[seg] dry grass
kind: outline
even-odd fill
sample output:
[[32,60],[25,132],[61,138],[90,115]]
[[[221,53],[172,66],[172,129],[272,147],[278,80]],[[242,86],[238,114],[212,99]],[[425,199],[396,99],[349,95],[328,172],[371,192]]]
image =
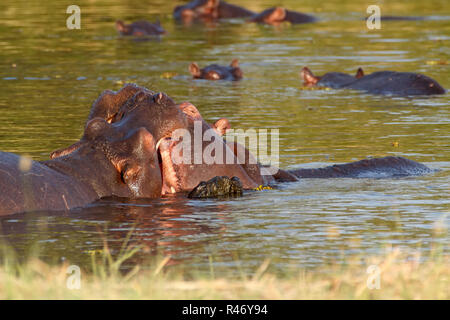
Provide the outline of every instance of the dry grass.
[[[168,257],[161,259],[145,270],[141,270],[138,266],[128,273],[124,275],[119,272],[120,263],[132,255],[135,249],[125,249],[120,260],[112,260],[107,250],[99,260],[94,261],[94,272],[81,272],[81,288],[70,290],[66,286],[69,276],[66,272],[69,265],[50,266],[37,259],[31,259],[23,265],[4,258],[0,271],[0,299],[162,299],[166,300],[175,299],[449,299],[450,266],[448,257],[441,255],[432,255],[426,262],[420,263],[418,257],[406,256],[395,249],[383,256],[369,258],[362,266],[360,257],[356,257],[354,263],[349,263],[345,266],[339,265],[323,267],[312,271],[298,270],[285,277],[281,278],[267,272],[270,261],[264,262],[254,274],[236,279],[229,277],[210,279],[204,276],[188,277],[181,271],[167,268]],[[367,268],[371,264],[378,266],[380,273],[380,289],[368,289],[367,284],[368,277]]]

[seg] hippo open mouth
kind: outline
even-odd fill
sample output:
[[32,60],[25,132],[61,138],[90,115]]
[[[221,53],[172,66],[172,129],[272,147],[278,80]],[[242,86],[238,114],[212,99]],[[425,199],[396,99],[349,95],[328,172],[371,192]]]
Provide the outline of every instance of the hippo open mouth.
[[171,157],[173,148],[177,144],[170,137],[166,137],[159,140],[156,145],[156,149],[158,154],[158,160],[160,168],[162,180],[162,186],[161,195],[175,193],[181,190],[180,180]]

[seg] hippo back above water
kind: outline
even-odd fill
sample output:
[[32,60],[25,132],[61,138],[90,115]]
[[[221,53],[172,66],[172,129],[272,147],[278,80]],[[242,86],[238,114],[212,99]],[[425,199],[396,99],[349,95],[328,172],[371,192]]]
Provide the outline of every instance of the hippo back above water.
[[116,28],[121,35],[132,36],[145,36],[158,35],[162,35],[167,33],[161,26],[159,21],[153,23],[143,20],[131,23],[132,24],[125,24],[123,21],[119,20],[116,23]]
[[360,67],[354,77],[350,75],[338,72],[331,72],[321,76],[316,76],[305,66],[301,72],[301,76],[306,86],[310,86],[329,87],[335,89],[348,89],[361,90],[373,94],[408,96],[419,95],[428,95],[443,94],[447,91],[435,80],[422,74],[407,72],[385,71],[379,71],[365,76],[363,71]]

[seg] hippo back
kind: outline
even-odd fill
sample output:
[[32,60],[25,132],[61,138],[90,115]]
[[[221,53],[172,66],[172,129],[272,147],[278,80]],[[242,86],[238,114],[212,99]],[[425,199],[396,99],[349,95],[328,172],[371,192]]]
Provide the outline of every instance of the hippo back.
[[431,78],[421,74],[406,72],[380,71],[365,76],[346,86],[347,88],[367,91],[374,94],[387,94],[407,96],[412,95],[423,95],[444,94],[445,90],[438,82]]

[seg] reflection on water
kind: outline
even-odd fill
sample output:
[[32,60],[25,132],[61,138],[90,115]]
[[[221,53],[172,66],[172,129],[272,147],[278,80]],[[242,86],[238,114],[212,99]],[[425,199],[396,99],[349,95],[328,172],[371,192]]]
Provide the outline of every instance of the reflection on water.
[[[388,180],[307,180],[281,185],[275,190],[248,193],[241,199],[196,201],[180,196],[147,202],[121,203],[111,198],[70,213],[41,213],[11,216],[1,219],[2,238],[23,254],[38,245],[42,255],[51,261],[69,260],[80,264],[90,264],[90,252],[103,248],[104,240],[116,252],[131,231],[130,243],[142,245],[142,251],[130,263],[139,262],[156,253],[172,256],[172,262],[208,271],[211,256],[217,268],[239,264],[244,268],[254,268],[269,256],[279,271],[289,265],[314,266],[332,261],[343,262],[348,254],[377,253],[387,244],[425,253],[439,244],[448,253],[448,234],[435,234],[437,224],[449,225],[449,173],[450,166],[449,95],[416,99],[374,96],[352,91],[320,90],[303,90],[299,75],[301,67],[307,65],[318,75],[332,70],[353,73],[361,66],[368,73],[385,69],[426,73],[449,89],[449,46],[448,1],[435,0],[426,2],[396,1],[383,4],[382,9],[390,15],[432,16],[430,20],[383,22],[381,30],[368,31],[360,18],[365,17],[366,1],[283,1],[284,6],[317,15],[322,20],[314,24],[273,28],[234,21],[210,25],[177,26],[171,18],[172,3],[161,1],[121,1],[115,0],[77,1],[82,11],[82,30],[67,30],[65,24],[67,3],[58,0],[47,3],[6,1],[0,2],[0,150],[30,155],[37,160],[44,160],[52,150],[71,144],[80,137],[91,104],[103,89],[119,89],[127,80],[166,93],[178,101],[191,101],[209,122],[227,116],[234,128],[278,128],[280,132],[280,161],[282,167],[315,166],[360,159],[369,156],[402,155],[442,170],[430,176]],[[212,82],[190,79],[188,67],[191,62],[227,64],[237,57],[245,74],[241,82]],[[117,36],[113,22],[120,18],[127,22],[139,19],[160,20],[169,35],[153,41],[137,41]],[[243,0],[239,3],[256,11],[271,6],[273,2]]]

